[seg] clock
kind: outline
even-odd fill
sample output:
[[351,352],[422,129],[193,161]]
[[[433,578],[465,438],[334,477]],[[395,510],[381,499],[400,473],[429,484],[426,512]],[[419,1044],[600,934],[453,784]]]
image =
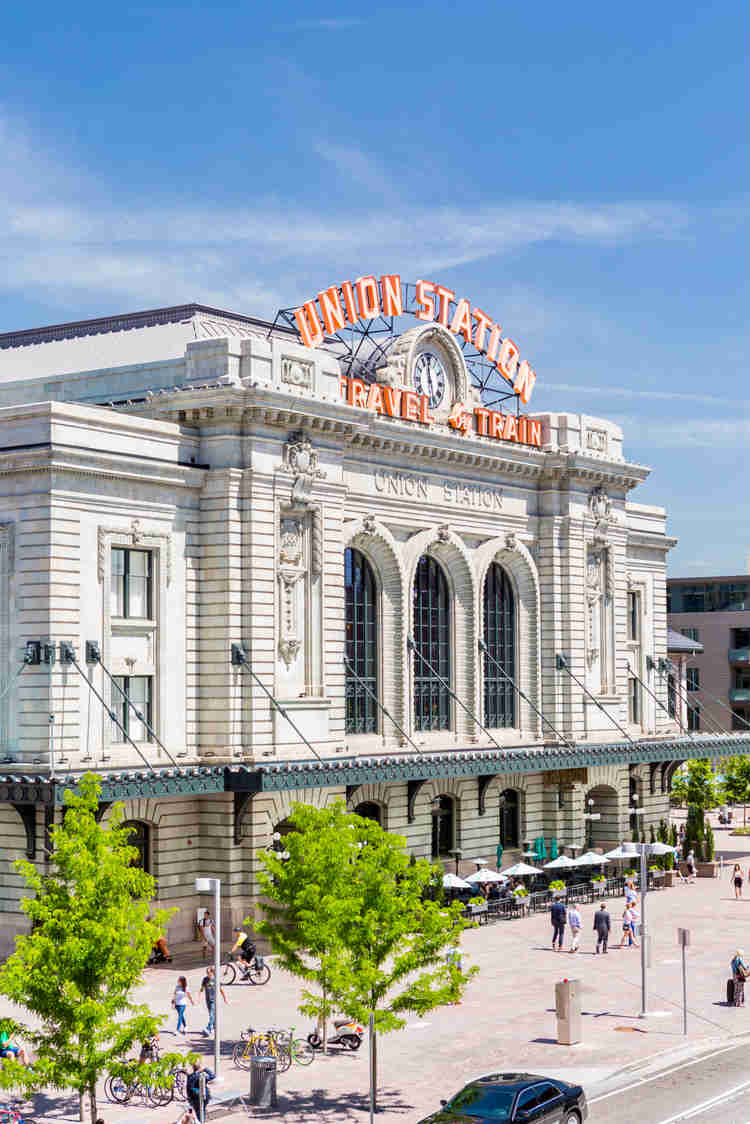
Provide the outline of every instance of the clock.
[[437,410],[445,397],[447,381],[445,368],[442,360],[435,352],[424,350],[417,356],[414,366],[414,385],[418,394],[423,395],[427,398],[430,409]]

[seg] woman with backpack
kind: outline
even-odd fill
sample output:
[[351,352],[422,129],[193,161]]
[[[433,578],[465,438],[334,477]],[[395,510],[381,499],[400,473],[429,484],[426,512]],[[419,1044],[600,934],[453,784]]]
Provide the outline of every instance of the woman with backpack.
[[744,991],[745,981],[750,973],[750,969],[744,961],[742,950],[737,950],[731,962],[731,972],[734,985],[733,994],[733,1006],[737,1007],[744,1006]]

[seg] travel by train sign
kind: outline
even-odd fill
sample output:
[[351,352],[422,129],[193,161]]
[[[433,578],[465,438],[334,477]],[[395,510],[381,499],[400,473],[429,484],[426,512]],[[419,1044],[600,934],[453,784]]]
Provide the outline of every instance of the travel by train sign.
[[[377,323],[380,318],[392,318],[410,314],[422,321],[439,323],[463,342],[462,347],[469,349],[504,380],[509,392],[525,404],[529,402],[536,380],[536,374],[526,359],[521,359],[517,344],[503,330],[500,324],[464,297],[457,297],[453,290],[432,281],[420,280],[414,285],[403,284],[399,274],[385,274],[378,279],[373,275],[361,277],[354,282],[346,281],[323,290],[292,312],[304,346],[312,348],[324,345],[327,337],[334,336],[347,327],[366,321]],[[413,292],[413,299],[405,300],[405,290]],[[481,389],[486,390],[486,380],[480,379]]]

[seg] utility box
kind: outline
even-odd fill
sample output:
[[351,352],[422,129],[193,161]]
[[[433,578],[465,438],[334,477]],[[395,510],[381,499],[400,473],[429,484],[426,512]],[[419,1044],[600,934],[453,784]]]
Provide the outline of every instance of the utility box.
[[581,1016],[581,986],[579,980],[566,980],[555,983],[555,1001],[557,1025],[557,1040],[559,1044],[570,1045],[579,1043],[582,1039]]

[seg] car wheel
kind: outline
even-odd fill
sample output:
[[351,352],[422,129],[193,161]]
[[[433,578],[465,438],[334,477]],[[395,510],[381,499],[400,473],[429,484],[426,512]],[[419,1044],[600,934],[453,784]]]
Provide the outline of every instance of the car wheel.
[[580,1116],[578,1112],[574,1110],[565,1115],[563,1119],[563,1124],[581,1124],[581,1120]]

